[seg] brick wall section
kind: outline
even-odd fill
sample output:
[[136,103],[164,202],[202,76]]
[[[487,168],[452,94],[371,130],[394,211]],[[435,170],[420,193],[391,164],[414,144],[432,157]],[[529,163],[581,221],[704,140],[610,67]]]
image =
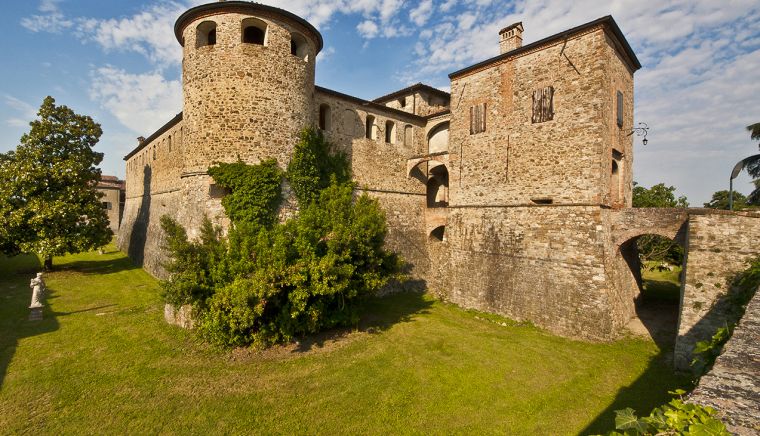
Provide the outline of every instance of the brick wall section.
[[760,254],[760,214],[746,213],[730,213],[721,211],[699,210],[690,210],[685,278],[682,294],[678,338],[675,351],[675,363],[678,368],[687,369],[692,358],[691,353],[696,342],[708,339],[721,327],[725,325],[727,303],[725,297],[730,290],[729,283],[736,274],[747,268],[746,262],[751,258]]
[[760,347],[760,296],[757,292],[748,306],[744,316],[710,372],[701,378],[698,386],[689,397],[689,402],[710,406],[717,410],[730,431],[738,435],[757,435],[760,431]]

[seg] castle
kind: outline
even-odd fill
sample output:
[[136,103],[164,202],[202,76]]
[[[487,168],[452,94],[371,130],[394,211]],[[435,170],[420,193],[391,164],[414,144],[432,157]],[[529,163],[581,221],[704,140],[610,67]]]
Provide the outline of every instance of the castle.
[[[596,340],[612,339],[635,314],[634,300],[639,292],[635,238],[643,233],[663,234],[685,244],[684,227],[704,215],[672,212],[670,216],[631,213],[633,144],[633,74],[642,66],[612,17],[604,17],[523,46],[521,22],[503,29],[498,36],[500,55],[450,74],[451,94],[420,84],[368,101],[314,85],[316,57],[324,45],[320,33],[304,19],[278,8],[239,0],[199,5],[180,15],[174,29],[183,51],[183,111],[126,155],[126,203],[118,245],[154,275],[163,275],[159,218],[166,214],[181,222],[194,237],[205,215],[221,225],[227,222],[219,200],[225,194],[206,173],[213,162],[242,160],[252,164],[271,157],[285,168],[303,127],[314,126],[349,155],[356,183],[383,205],[389,224],[388,246],[406,259],[414,276],[426,282],[429,290],[459,305],[530,321],[559,335]],[[698,320],[684,322],[679,325],[687,332]]]

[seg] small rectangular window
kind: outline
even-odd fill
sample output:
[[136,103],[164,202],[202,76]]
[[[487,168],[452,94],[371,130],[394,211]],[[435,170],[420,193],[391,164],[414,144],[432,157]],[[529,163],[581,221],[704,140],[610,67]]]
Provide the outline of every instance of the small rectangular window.
[[617,91],[617,123],[618,127],[622,128],[623,126],[623,95],[621,91]]
[[470,134],[476,134],[481,133],[486,131],[486,103],[482,103],[470,107]]
[[554,111],[553,110],[553,96],[554,90],[552,86],[550,86],[534,91],[533,96],[533,108],[532,123],[538,123],[553,120]]
[[553,204],[553,199],[549,198],[534,198],[530,200],[535,204],[540,205],[548,205]]
[[111,210],[112,208],[112,204],[109,202],[102,202],[102,208],[106,210]]

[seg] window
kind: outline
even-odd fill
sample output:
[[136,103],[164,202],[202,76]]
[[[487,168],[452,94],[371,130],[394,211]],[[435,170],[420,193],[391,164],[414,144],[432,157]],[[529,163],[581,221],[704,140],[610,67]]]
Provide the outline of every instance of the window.
[[371,115],[367,115],[365,126],[365,134],[367,139],[376,139],[376,135],[377,127],[375,124],[375,117]]
[[617,123],[618,127],[622,128],[623,126],[623,95],[621,91],[617,91]]
[[486,131],[486,103],[483,103],[470,107],[470,134],[476,134],[481,133]]
[[112,210],[112,203],[110,202],[102,202],[102,208],[106,210]]
[[396,142],[396,126],[394,122],[390,121],[386,121],[385,126],[385,141],[386,143],[395,144]]
[[407,97],[405,96],[400,98],[399,97],[398,101],[400,108],[405,108],[407,104]]
[[404,131],[404,146],[408,147],[412,147],[413,145],[413,127],[410,125],[406,125]]
[[242,21],[242,42],[248,44],[265,45],[266,34],[267,26],[265,22],[255,18],[247,18]]
[[325,131],[329,130],[331,126],[331,122],[330,118],[331,112],[329,105],[325,104],[321,104],[319,108],[319,129]]
[[308,49],[308,44],[305,38],[301,35],[297,33],[293,33],[291,36],[291,54],[298,57],[304,61],[308,61],[308,56],[309,52]]
[[172,139],[171,134],[168,138],[168,152],[172,153],[171,152],[172,148]]
[[207,46],[212,46],[216,44],[216,23],[212,21],[205,21],[200,23],[196,29],[196,48]]
[[553,119],[554,112],[553,109],[553,98],[554,90],[552,86],[549,86],[544,88],[534,91],[533,96],[533,108],[532,123],[539,123],[549,121]]

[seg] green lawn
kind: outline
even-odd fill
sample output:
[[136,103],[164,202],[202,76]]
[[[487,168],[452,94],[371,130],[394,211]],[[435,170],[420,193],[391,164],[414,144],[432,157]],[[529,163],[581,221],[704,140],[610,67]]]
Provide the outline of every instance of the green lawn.
[[157,433],[180,434],[232,433],[449,434],[453,433],[552,434],[579,434],[613,428],[614,410],[630,406],[644,413],[667,400],[666,391],[685,384],[687,379],[673,375],[654,343],[631,339],[609,344],[592,344],[559,338],[535,328],[468,311],[415,294],[398,295],[370,302],[360,331],[338,333],[261,353],[243,351],[221,352],[206,347],[189,332],[164,324],[157,282],[111,247],[110,255],[92,253],[55,259],[58,270],[45,278],[51,291],[43,322],[27,322],[30,293],[28,282],[40,266],[35,258],[0,259],[0,433],[131,434]]
[[674,302],[680,302],[680,280],[681,266],[675,266],[672,271],[666,270],[659,270],[655,268],[651,269],[646,267],[642,268],[643,290],[643,294],[644,298]]

